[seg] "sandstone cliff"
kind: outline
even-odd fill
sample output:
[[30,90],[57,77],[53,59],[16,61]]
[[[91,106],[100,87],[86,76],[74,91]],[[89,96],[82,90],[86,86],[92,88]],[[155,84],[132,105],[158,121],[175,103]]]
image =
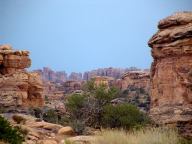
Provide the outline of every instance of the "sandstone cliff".
[[[161,123],[170,124],[179,123],[183,123],[189,124],[185,129],[185,131],[188,135],[192,136],[192,126],[189,126],[190,121],[192,121],[192,12],[180,12],[168,17],[160,21],[158,26],[159,30],[150,40],[148,44],[152,47],[151,52],[154,59],[151,69],[151,108],[150,112],[155,121]],[[186,126],[183,125],[181,129]]]
[[39,106],[43,106],[43,102],[44,100],[42,94],[43,89],[42,88],[42,81],[40,80],[40,76],[36,73],[29,73],[24,69],[30,67],[31,63],[31,61],[29,57],[29,52],[27,51],[14,51],[11,46],[7,45],[1,45],[0,48],[0,106],[4,108],[19,107]]

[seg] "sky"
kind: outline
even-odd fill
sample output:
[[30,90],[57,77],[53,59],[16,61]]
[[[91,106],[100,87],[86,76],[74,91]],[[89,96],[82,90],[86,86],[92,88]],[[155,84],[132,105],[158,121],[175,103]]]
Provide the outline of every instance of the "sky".
[[192,0],[0,0],[0,44],[6,43],[11,44],[15,49],[28,50],[31,52],[32,65],[30,69],[38,69],[46,66],[58,71],[64,70],[68,72],[82,72],[98,68],[109,67],[115,67],[124,68],[133,66],[141,68],[150,68],[152,58],[147,43],[150,38],[157,30],[157,24],[159,20],[179,11],[192,11]]

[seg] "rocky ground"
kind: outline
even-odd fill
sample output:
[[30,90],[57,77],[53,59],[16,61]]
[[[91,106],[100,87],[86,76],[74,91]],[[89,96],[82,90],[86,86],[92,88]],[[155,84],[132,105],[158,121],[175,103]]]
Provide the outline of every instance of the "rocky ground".
[[64,144],[65,140],[69,139],[69,140],[80,144],[84,142],[85,143],[91,140],[91,136],[75,136],[75,134],[72,128],[68,126],[65,127],[60,125],[46,122],[36,118],[29,115],[22,114],[18,113],[4,113],[3,116],[7,119],[8,119],[12,126],[13,124],[14,128],[15,126],[20,127],[22,132],[26,135],[24,144]]

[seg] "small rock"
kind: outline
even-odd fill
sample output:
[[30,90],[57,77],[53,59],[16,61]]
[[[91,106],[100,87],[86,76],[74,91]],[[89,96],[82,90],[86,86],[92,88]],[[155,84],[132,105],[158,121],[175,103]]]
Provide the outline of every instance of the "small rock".
[[70,126],[65,126],[67,127],[64,127],[60,129],[59,128],[58,134],[61,135],[74,135],[74,131],[73,130]]

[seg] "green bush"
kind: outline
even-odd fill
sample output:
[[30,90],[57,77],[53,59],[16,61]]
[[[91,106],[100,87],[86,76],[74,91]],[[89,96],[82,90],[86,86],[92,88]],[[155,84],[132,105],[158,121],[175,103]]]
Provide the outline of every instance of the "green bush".
[[78,109],[83,107],[85,98],[83,95],[79,94],[74,94],[70,96],[67,100],[68,100],[67,104],[66,104],[68,108],[72,111],[74,111]]
[[23,136],[19,131],[18,129],[12,127],[8,121],[4,118],[1,115],[0,118],[0,140],[7,142],[11,144],[22,144],[23,140],[24,142],[24,138]]
[[110,103],[111,100],[115,98],[116,98],[119,93],[119,90],[113,87],[108,89],[107,88],[105,85],[99,85],[101,86],[97,86],[94,92],[94,96],[96,100],[97,101],[98,101],[100,106],[102,106],[108,103]]
[[85,103],[85,96],[84,96],[80,94],[74,94],[70,96],[69,97],[67,100],[66,106],[69,112],[71,113],[73,117],[79,118],[80,117],[82,112],[80,110],[84,107]]
[[123,128],[127,129],[136,128],[140,127],[148,123],[149,121],[149,120],[145,114],[139,110],[136,106],[129,104],[121,104],[113,106],[114,105],[109,104],[109,105],[104,106],[103,113],[103,121],[102,121],[104,126],[112,128]]
[[43,112],[43,120],[47,121],[45,122],[56,123],[57,125],[58,121],[58,116],[57,112],[53,109],[51,109],[47,110],[44,114]]
[[85,131],[86,126],[84,122],[82,121],[84,120],[79,120],[75,119],[70,122],[70,126],[72,127],[75,132],[75,133],[79,135],[84,133]]

